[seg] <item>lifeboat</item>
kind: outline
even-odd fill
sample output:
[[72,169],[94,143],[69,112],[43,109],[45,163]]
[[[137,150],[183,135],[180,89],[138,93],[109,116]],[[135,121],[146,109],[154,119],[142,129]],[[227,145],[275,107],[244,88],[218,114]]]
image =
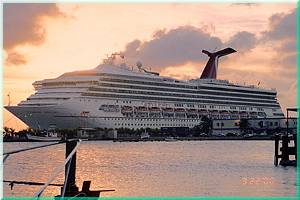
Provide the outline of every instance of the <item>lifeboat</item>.
[[183,108],[175,108],[174,111],[176,113],[185,113],[185,109]]
[[101,105],[99,109],[100,110],[102,110],[106,112],[119,112],[120,110],[119,111],[119,106],[117,105]]
[[122,106],[122,108],[121,112],[124,113],[132,113],[133,109],[131,106]]
[[197,114],[197,112],[198,114],[197,109],[189,109],[186,111],[190,114]]
[[138,106],[140,107],[136,107],[135,110],[138,112],[147,112],[148,111],[147,107],[143,106]]
[[156,113],[160,112],[160,108],[156,107],[150,107],[149,110],[149,112]]

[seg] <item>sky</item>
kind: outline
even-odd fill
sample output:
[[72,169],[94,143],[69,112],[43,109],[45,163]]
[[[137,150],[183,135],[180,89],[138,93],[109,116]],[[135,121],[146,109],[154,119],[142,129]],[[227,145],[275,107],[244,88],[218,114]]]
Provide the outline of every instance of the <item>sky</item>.
[[[278,93],[278,99],[284,111],[287,107],[296,107],[296,3],[253,3],[249,4],[229,3],[122,3],[102,3],[56,4],[52,3],[34,4],[19,4],[6,3],[3,7],[3,42],[4,68],[3,91],[4,105],[8,104],[9,93],[11,105],[15,105],[35,92],[32,83],[37,80],[56,77],[66,72],[93,68],[100,64],[105,57],[115,52],[122,52],[125,56],[125,61],[132,66],[138,61],[142,62],[144,66],[165,75],[184,80],[199,77],[207,60],[207,56],[201,53],[202,49],[213,51],[228,47],[236,48],[237,52],[219,60],[218,79],[225,79],[235,83],[255,85],[266,88],[276,88]],[[18,130],[26,128],[25,124],[4,109],[4,126],[12,127]]]

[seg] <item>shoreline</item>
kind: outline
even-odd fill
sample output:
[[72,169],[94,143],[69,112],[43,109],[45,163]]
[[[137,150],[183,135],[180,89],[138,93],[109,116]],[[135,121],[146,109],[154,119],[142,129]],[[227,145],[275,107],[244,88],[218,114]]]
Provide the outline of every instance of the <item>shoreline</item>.
[[[232,136],[231,137],[227,136],[211,136],[209,137],[178,137],[170,139],[169,139],[165,137],[157,137],[141,139],[139,138],[122,138],[112,139],[92,138],[85,138],[82,140],[87,141],[103,141],[124,142],[146,142],[165,141],[212,141],[210,140],[216,141],[233,140],[231,141],[238,140],[252,141],[255,140],[274,140],[274,136],[254,136],[250,137]],[[3,140],[3,143],[18,142],[34,142],[27,139],[23,138],[21,139],[17,138],[15,139],[9,139]],[[46,141],[44,142],[48,142],[50,141]],[[41,142],[43,141],[39,141],[40,143]]]

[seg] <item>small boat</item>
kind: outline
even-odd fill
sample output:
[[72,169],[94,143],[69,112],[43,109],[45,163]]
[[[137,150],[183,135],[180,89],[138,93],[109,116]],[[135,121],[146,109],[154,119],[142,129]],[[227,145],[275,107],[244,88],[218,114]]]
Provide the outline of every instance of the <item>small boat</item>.
[[177,141],[177,139],[171,136],[169,137],[164,138],[164,141],[170,142],[173,141]]
[[146,132],[146,129],[145,132],[141,134],[141,138],[139,139],[149,139],[150,137],[149,133]]
[[28,140],[31,141],[47,142],[51,142],[60,141],[63,139],[59,137],[40,136],[37,136],[29,134],[26,134]]

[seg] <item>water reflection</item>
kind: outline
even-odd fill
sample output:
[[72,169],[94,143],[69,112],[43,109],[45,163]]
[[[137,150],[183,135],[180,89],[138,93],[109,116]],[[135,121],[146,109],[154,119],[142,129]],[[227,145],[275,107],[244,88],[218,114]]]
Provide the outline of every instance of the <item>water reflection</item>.
[[[273,141],[208,141],[164,142],[116,143],[108,141],[82,142],[78,150],[77,157],[77,183],[80,188],[83,180],[92,180],[91,189],[116,189],[116,192],[103,193],[103,196],[208,196],[290,196],[295,194],[295,179],[296,169],[292,167],[273,167]],[[4,168],[4,179],[11,180],[46,181],[55,167],[64,161],[64,145],[57,146],[18,154],[11,157],[6,161]],[[4,187],[4,196],[32,196],[40,187],[17,185],[12,192],[6,183]],[[36,143],[4,143],[5,151],[37,145]],[[43,195],[50,196],[59,194],[59,187],[49,187]],[[63,183],[63,172],[54,182]],[[264,184],[263,177],[272,180],[273,184]],[[249,184],[244,184],[245,178],[249,179]],[[254,184],[250,184],[253,179]]]

